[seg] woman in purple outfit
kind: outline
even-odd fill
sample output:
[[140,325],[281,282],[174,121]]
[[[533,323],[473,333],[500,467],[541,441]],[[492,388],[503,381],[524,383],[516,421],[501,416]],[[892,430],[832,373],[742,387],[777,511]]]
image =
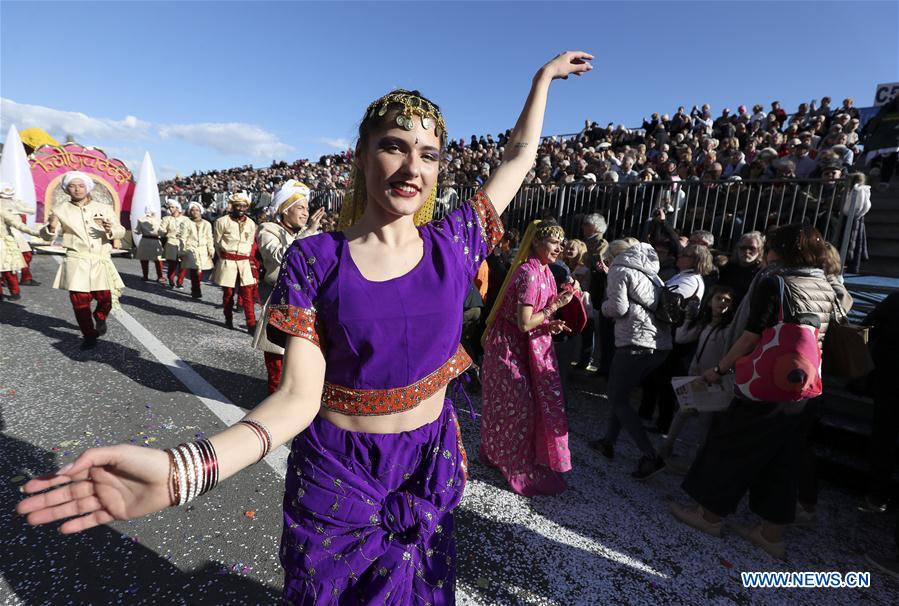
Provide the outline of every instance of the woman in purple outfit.
[[293,604],[454,604],[455,547],[452,511],[460,501],[465,480],[465,459],[453,410],[445,395],[447,383],[466,369],[471,360],[459,346],[462,304],[478,266],[503,235],[499,216],[517,192],[536,155],[550,81],[590,71],[591,54],[566,51],[538,70],[500,167],[473,198],[438,222],[430,223],[446,129],[439,108],[416,92],[397,90],[371,103],[359,129],[352,190],[341,212],[341,232],[320,234],[295,242],[284,258],[267,317],[270,337],[284,342],[286,351],[281,387],[237,424],[210,438],[163,451],[124,445],[89,450],[52,476],[31,480],[22,488],[25,493],[54,489],[22,500],[17,509],[35,525],[80,515],[61,524],[62,533],[77,532],[116,519],[131,519],[188,501],[263,457],[270,449],[292,440],[284,501],[284,528],[279,556],[285,569],[284,601]]

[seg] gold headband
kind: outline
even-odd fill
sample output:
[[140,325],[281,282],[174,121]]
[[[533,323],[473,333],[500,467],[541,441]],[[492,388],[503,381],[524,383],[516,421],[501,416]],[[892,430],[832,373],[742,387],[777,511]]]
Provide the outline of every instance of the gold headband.
[[413,115],[420,116],[422,126],[426,131],[436,127],[435,133],[441,142],[441,147],[445,147],[447,139],[447,129],[443,118],[438,108],[427,100],[411,93],[390,93],[371,103],[366,111],[366,119],[376,116],[383,117],[392,103],[401,105],[402,109],[395,119],[397,125],[408,131],[414,129]]
[[556,238],[560,240],[564,240],[565,236],[564,230],[561,226],[553,224],[538,227],[534,236],[534,240],[543,240],[549,238]]

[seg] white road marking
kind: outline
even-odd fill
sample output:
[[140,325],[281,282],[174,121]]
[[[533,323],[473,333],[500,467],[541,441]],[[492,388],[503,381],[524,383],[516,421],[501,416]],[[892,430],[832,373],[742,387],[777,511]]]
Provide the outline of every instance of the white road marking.
[[[128,313],[122,309],[112,311],[111,315],[162,364],[196,397],[217,417],[229,427],[245,416],[246,412],[232,403],[219,391],[202,377],[187,363],[167,347],[154,335]],[[280,446],[269,454],[264,460],[281,478],[286,477],[288,450],[285,446]],[[54,254],[54,259],[61,265],[62,257]]]

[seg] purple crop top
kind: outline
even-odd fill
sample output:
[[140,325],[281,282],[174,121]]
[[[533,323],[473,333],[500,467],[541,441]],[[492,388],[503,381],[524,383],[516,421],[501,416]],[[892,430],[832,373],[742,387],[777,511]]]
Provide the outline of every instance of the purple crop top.
[[321,346],[326,362],[323,407],[347,414],[389,414],[414,407],[467,368],[471,361],[459,345],[463,302],[479,266],[502,236],[502,224],[488,197],[482,190],[443,219],[418,228],[425,252],[419,264],[401,277],[377,283],[364,278],[352,259],[343,233],[325,233],[295,241],[284,257],[269,307],[269,326],[287,334],[307,339]]

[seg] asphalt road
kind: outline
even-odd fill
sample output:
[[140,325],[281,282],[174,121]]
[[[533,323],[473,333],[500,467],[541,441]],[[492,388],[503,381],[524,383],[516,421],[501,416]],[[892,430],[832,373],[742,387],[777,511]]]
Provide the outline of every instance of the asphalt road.
[[[32,270],[42,286],[24,287],[21,301],[0,303],[0,600],[5,604],[277,604],[282,575],[277,558],[283,478],[282,461],[257,464],[186,507],[173,508],[141,520],[117,523],[65,538],[52,527],[30,528],[12,511],[25,478],[57,468],[89,446],[123,442],[164,448],[223,428],[223,420],[255,405],[266,395],[262,354],[251,349],[248,334],[223,328],[219,289],[204,283],[204,300],[192,300],[188,293],[141,281],[136,260],[115,259],[127,287],[122,299],[123,311],[109,322],[109,332],[93,352],[79,351],[80,336],[65,292],[49,288],[58,263],[50,256],[35,256]],[[890,553],[895,517],[858,513],[857,497],[823,484],[817,526],[788,530],[789,562],[778,563],[730,532],[715,540],[677,524],[667,512],[667,500],[684,498],[678,476],[665,473],[642,485],[629,478],[638,451],[623,438],[611,463],[588,449],[587,441],[599,434],[607,408],[601,383],[581,382],[570,397],[569,416],[574,471],[568,474],[570,489],[560,497],[522,498],[508,490],[498,472],[471,461],[471,479],[457,514],[459,562],[458,604],[783,604],[899,604],[899,583],[873,571],[871,589],[744,589],[739,578],[742,571],[868,571],[863,552]],[[463,405],[459,414],[468,453],[477,453],[478,431]],[[744,505],[734,521],[752,520]]]

